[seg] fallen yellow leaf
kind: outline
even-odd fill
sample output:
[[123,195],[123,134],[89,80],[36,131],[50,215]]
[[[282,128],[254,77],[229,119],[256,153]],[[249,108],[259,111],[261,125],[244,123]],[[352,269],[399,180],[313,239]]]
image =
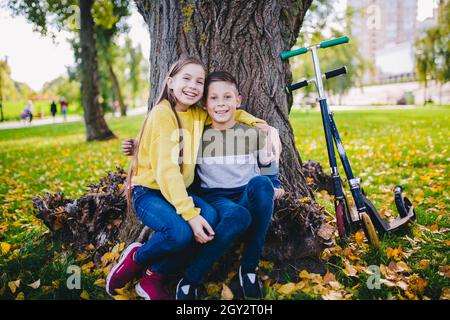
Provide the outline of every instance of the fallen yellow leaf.
[[306,270],[302,270],[299,274],[299,277],[303,279],[305,278],[309,278],[309,274]]
[[439,230],[439,227],[437,223],[433,224],[433,225],[429,227],[429,229],[431,232],[435,232]]
[[114,259],[116,255],[110,252],[105,253],[102,257],[104,259],[108,260],[112,260]]
[[450,300],[450,287],[447,287],[443,289],[441,293],[440,299],[443,300]]
[[213,296],[219,293],[221,289],[220,285],[215,283],[208,283],[206,286],[206,291],[208,296]]
[[129,294],[129,292],[124,288],[118,288],[120,289],[115,289],[116,293],[120,295],[128,296]]
[[81,298],[85,300],[89,300],[89,293],[85,290],[84,289],[80,295]]
[[397,264],[397,268],[398,267],[400,272],[404,272],[411,273],[413,272],[407,265],[405,262],[401,261],[400,260]]
[[12,281],[8,282],[8,286],[13,294],[15,293],[17,288],[14,283],[15,282]]
[[105,287],[106,286],[106,282],[105,279],[101,278],[99,279],[97,279],[94,283],[94,285],[101,287]]
[[362,244],[364,240],[364,236],[363,232],[359,231],[358,230],[355,234],[355,239],[357,243]]
[[428,269],[430,265],[430,260],[426,259],[422,259],[419,263],[419,266],[423,269]]
[[405,291],[405,295],[406,295],[408,299],[413,300],[418,300],[418,297],[412,293],[408,291]]
[[12,281],[8,282],[8,285],[10,289],[13,294],[15,293],[17,288],[20,287],[20,279],[19,279],[15,281]]
[[424,292],[426,287],[428,284],[428,282],[417,275],[413,275],[409,283],[409,286],[411,291],[420,293],[422,296]]
[[21,293],[17,293],[19,294],[17,295],[15,300],[25,300],[25,297],[23,292],[19,292]]
[[81,266],[82,271],[88,273],[89,273],[91,268],[94,267],[94,263],[91,261]]
[[285,284],[280,287],[277,291],[281,294],[284,295],[289,295],[293,294],[296,290],[296,284],[291,282],[286,284]]
[[272,270],[273,268],[273,262],[262,260],[259,263],[259,267],[262,269],[268,270]]
[[1,252],[4,254],[8,253],[11,247],[11,245],[5,242],[1,242],[0,244]]

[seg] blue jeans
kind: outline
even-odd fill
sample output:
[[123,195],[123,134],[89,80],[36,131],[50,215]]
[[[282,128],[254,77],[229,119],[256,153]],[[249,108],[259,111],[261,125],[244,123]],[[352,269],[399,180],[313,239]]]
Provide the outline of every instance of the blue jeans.
[[[193,235],[192,230],[188,223],[177,213],[175,209],[164,197],[159,190],[155,190],[141,186],[135,186],[132,193],[133,205],[137,215],[144,224],[155,232],[152,236],[136,253],[135,259],[137,263],[143,266],[151,266],[152,272],[165,273],[171,273],[177,268],[183,258],[186,254],[180,254],[179,251],[191,250],[193,239]],[[201,209],[200,215],[213,227],[217,224],[218,218],[216,210],[200,198],[190,192],[187,193],[193,198],[195,206]]]
[[213,264],[223,255],[237,237],[244,234],[244,249],[241,260],[241,266],[244,270],[248,270],[254,272],[258,265],[267,232],[273,212],[274,200],[274,192],[273,185],[269,178],[265,176],[257,176],[250,180],[244,191],[226,196],[211,194],[203,195],[202,198],[210,204],[217,210],[219,217],[219,221],[214,229],[215,235],[213,240],[201,246],[198,250],[194,258],[185,271],[184,276],[187,281],[193,284],[200,284],[202,280],[211,269]]

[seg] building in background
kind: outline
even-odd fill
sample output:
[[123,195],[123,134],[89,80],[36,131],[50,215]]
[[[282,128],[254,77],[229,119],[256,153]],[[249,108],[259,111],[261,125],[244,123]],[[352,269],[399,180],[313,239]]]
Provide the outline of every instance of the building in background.
[[352,9],[352,17],[350,21],[350,29],[353,37],[357,40],[360,51],[364,57],[374,65],[375,69],[374,73],[367,71],[363,79],[363,83],[367,84],[393,82],[415,79],[415,74],[413,52],[413,47],[415,40],[424,30],[437,24],[437,9],[434,10],[434,16],[421,22],[417,20],[418,7],[417,0],[348,0],[347,4]]

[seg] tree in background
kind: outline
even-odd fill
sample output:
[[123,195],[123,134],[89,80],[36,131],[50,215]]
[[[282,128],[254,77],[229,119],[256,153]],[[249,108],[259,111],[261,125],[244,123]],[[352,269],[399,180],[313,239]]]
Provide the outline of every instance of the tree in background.
[[42,94],[56,100],[60,97],[64,96],[71,104],[75,104],[81,102],[80,93],[80,85],[78,81],[71,80],[68,76],[60,76],[50,81],[45,83],[42,90]]
[[126,84],[127,82],[130,86],[129,91],[131,94],[130,100],[133,106],[137,108],[137,98],[141,93],[148,85],[148,77],[149,69],[148,62],[144,58],[140,45],[134,47],[131,39],[128,36],[125,40],[125,44],[123,48],[123,54],[125,57],[126,68],[125,73]]
[[[124,0],[115,2],[111,2],[111,0],[99,0],[95,2],[94,6],[98,8],[95,12],[94,18],[98,20],[96,24],[96,32],[100,61],[103,66],[103,72],[100,73],[100,77],[108,75],[109,81],[103,79],[104,84],[103,87],[107,87],[106,83],[110,82],[112,88],[114,100],[117,100],[120,106],[121,116],[126,116],[126,108],[120,82],[117,74],[116,65],[117,57],[119,54],[118,46],[114,42],[120,33],[125,33],[128,31],[128,27],[124,20],[130,14],[129,7],[129,0]],[[102,92],[105,93],[105,88]]]
[[414,49],[415,63],[417,73],[419,81],[424,84],[424,105],[431,99],[427,95],[428,82],[432,79],[437,81],[440,85],[439,103],[442,103],[442,85],[450,80],[450,1],[441,0],[439,3],[439,9],[438,22],[437,26],[427,29],[424,36],[416,40]]
[[19,93],[16,87],[16,83],[11,77],[11,71],[8,63],[6,59],[4,60],[0,60],[0,93],[3,100],[11,100],[16,99],[19,97]]
[[6,108],[11,108],[15,109],[12,103],[7,103],[13,101],[14,101],[21,105],[25,105],[26,101],[33,98],[35,94],[34,90],[25,83],[19,82],[11,78],[11,71],[6,57],[4,60],[0,60],[0,121],[8,120],[11,115],[7,116],[8,112],[7,112]]
[[[48,0],[10,0],[7,5],[12,10],[13,14],[22,15],[29,21],[34,24],[35,30],[44,35],[48,35],[54,37],[55,33],[65,29],[76,33],[79,37],[81,53],[82,77],[81,82],[82,98],[86,130],[87,141],[98,140],[107,140],[115,137],[105,121],[103,112],[99,104],[98,95],[98,70],[94,15],[96,18],[96,22],[108,24],[110,17],[102,13],[104,7],[94,6],[94,0],[68,0],[64,1]],[[110,0],[113,4],[119,1]],[[95,8],[98,12],[94,13]]]

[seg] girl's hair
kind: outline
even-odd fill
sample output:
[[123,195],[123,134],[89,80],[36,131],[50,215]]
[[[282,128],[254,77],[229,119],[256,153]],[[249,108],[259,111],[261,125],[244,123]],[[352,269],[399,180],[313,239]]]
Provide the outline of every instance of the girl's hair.
[[233,84],[236,88],[237,92],[238,90],[239,92],[237,83],[235,78],[229,73],[225,71],[216,71],[211,73],[206,77],[204,87],[203,103],[206,107],[206,103],[209,90],[209,86],[214,82],[227,82]]
[[[179,130],[179,157],[178,161],[181,173],[182,171],[183,148],[182,146],[183,140],[181,123],[177,114],[175,108],[177,102],[172,90],[168,86],[168,79],[178,74],[186,65],[193,64],[201,66],[204,70],[206,75],[207,71],[206,68],[200,59],[188,56],[186,57],[182,57],[171,66],[163,83],[162,90],[156,102],[158,104],[165,100],[169,101],[172,110],[176,118]],[[138,168],[138,158],[139,148],[143,133],[147,123],[150,114],[150,110],[147,114],[137,139],[134,142],[134,151],[133,156],[126,180],[126,195],[128,214],[132,213],[132,203],[131,194],[132,190],[131,185],[131,180],[133,175],[137,174]]]

